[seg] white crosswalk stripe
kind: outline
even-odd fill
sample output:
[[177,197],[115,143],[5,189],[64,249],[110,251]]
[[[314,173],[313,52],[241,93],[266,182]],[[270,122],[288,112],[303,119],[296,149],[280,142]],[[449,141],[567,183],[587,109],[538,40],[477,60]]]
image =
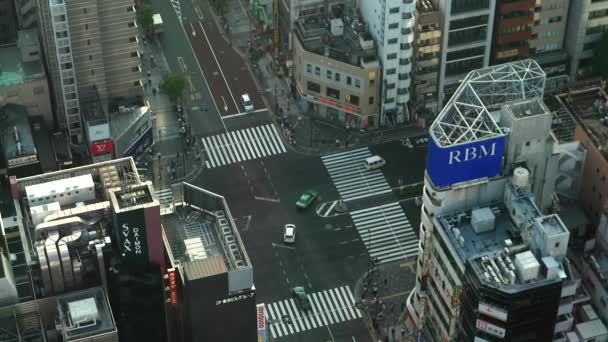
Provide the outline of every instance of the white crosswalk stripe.
[[202,138],[205,155],[205,167],[211,168],[238,163],[244,161],[286,153],[286,149],[277,132],[273,124],[267,124],[260,126],[252,127],[239,130]]
[[398,202],[351,212],[350,214],[354,224],[358,231],[361,239],[366,247],[370,257],[379,259],[379,263],[391,262],[397,260],[412,258],[417,255],[418,247],[418,239],[402,208]]
[[367,170],[364,164],[365,159],[372,156],[370,149],[366,147],[344,152],[322,156],[321,158],[340,195],[343,200],[352,200],[390,192],[391,189],[380,169],[371,170]]
[[301,311],[293,298],[283,300],[265,305],[269,329],[274,338],[285,336],[333,324],[355,319],[362,318],[361,312],[354,306],[355,302],[350,289],[347,285],[341,287],[308,294],[310,301],[312,310],[308,312]]
[[155,192],[158,200],[162,208],[166,208],[172,206],[173,204],[173,194],[171,189],[170,188],[166,188],[164,189],[156,190]]

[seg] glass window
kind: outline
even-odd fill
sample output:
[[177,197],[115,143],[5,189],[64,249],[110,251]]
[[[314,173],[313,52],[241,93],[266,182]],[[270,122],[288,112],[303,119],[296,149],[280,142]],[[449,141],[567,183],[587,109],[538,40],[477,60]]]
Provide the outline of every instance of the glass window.
[[340,91],[336,89],[330,88],[332,87],[327,87],[326,90],[326,95],[333,98],[338,99],[340,99]]
[[346,79],[346,83],[347,85],[351,85],[352,84],[352,80],[351,76],[347,76]]
[[350,95],[349,102],[354,105],[359,105],[359,96],[354,95]]
[[315,93],[320,93],[321,89],[321,87],[319,83],[308,81],[307,84],[307,89],[310,91],[317,92]]
[[320,68],[319,66],[315,66],[315,74],[316,76],[320,76]]
[[397,44],[398,40],[397,38],[393,38],[391,39],[390,39],[386,42],[389,44]]
[[356,88],[360,88],[361,87],[361,83],[359,79],[355,79],[355,86]]
[[312,65],[310,64],[308,64],[307,63],[306,68],[307,73],[312,73]]
[[335,77],[335,81],[338,82],[340,82],[341,78],[341,77],[340,73],[338,73],[336,72],[334,76]]
[[332,71],[330,70],[328,70],[326,71],[327,79],[331,80],[332,78]]
[[390,14],[398,13],[399,11],[399,7],[393,7],[395,8],[391,8],[389,11]]

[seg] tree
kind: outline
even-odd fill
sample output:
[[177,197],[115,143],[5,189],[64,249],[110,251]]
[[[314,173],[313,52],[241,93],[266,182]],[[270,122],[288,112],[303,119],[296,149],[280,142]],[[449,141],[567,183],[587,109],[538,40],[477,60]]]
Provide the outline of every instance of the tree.
[[139,9],[137,13],[138,21],[142,27],[143,27],[147,30],[151,29],[150,28],[153,24],[153,10],[151,6],[147,4],[144,4],[139,7]]
[[182,96],[185,88],[185,80],[183,76],[174,74],[169,76],[165,78],[164,83],[164,91],[167,95],[171,101],[175,101]]
[[608,78],[608,32],[604,32],[600,41],[597,42],[594,50],[592,62],[592,72],[593,76],[597,76],[601,77],[605,79]]

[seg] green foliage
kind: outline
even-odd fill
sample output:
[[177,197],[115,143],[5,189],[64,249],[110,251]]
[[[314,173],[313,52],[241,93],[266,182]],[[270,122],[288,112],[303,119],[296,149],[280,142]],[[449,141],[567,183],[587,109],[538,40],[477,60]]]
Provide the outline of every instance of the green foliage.
[[142,4],[139,8],[137,12],[137,18],[140,25],[145,28],[148,29],[152,26],[153,22],[153,10],[151,6],[147,4]]
[[596,76],[601,77],[605,79],[608,78],[608,32],[604,32],[604,33],[600,41],[597,42],[594,51],[592,62],[592,76]]
[[260,49],[253,49],[253,47],[250,51],[250,60],[251,64],[255,64],[263,57],[264,53],[264,51]]
[[184,77],[180,75],[174,75],[170,75],[165,78],[164,83],[164,91],[167,95],[171,101],[175,101],[182,96],[185,88],[186,83]]

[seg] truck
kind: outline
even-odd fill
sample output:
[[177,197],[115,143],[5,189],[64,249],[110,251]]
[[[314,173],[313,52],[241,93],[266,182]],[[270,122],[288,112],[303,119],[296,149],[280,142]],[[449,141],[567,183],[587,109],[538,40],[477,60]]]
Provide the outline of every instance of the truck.
[[153,15],[153,31],[155,34],[159,34],[163,32],[163,23],[161,15],[157,13]]

